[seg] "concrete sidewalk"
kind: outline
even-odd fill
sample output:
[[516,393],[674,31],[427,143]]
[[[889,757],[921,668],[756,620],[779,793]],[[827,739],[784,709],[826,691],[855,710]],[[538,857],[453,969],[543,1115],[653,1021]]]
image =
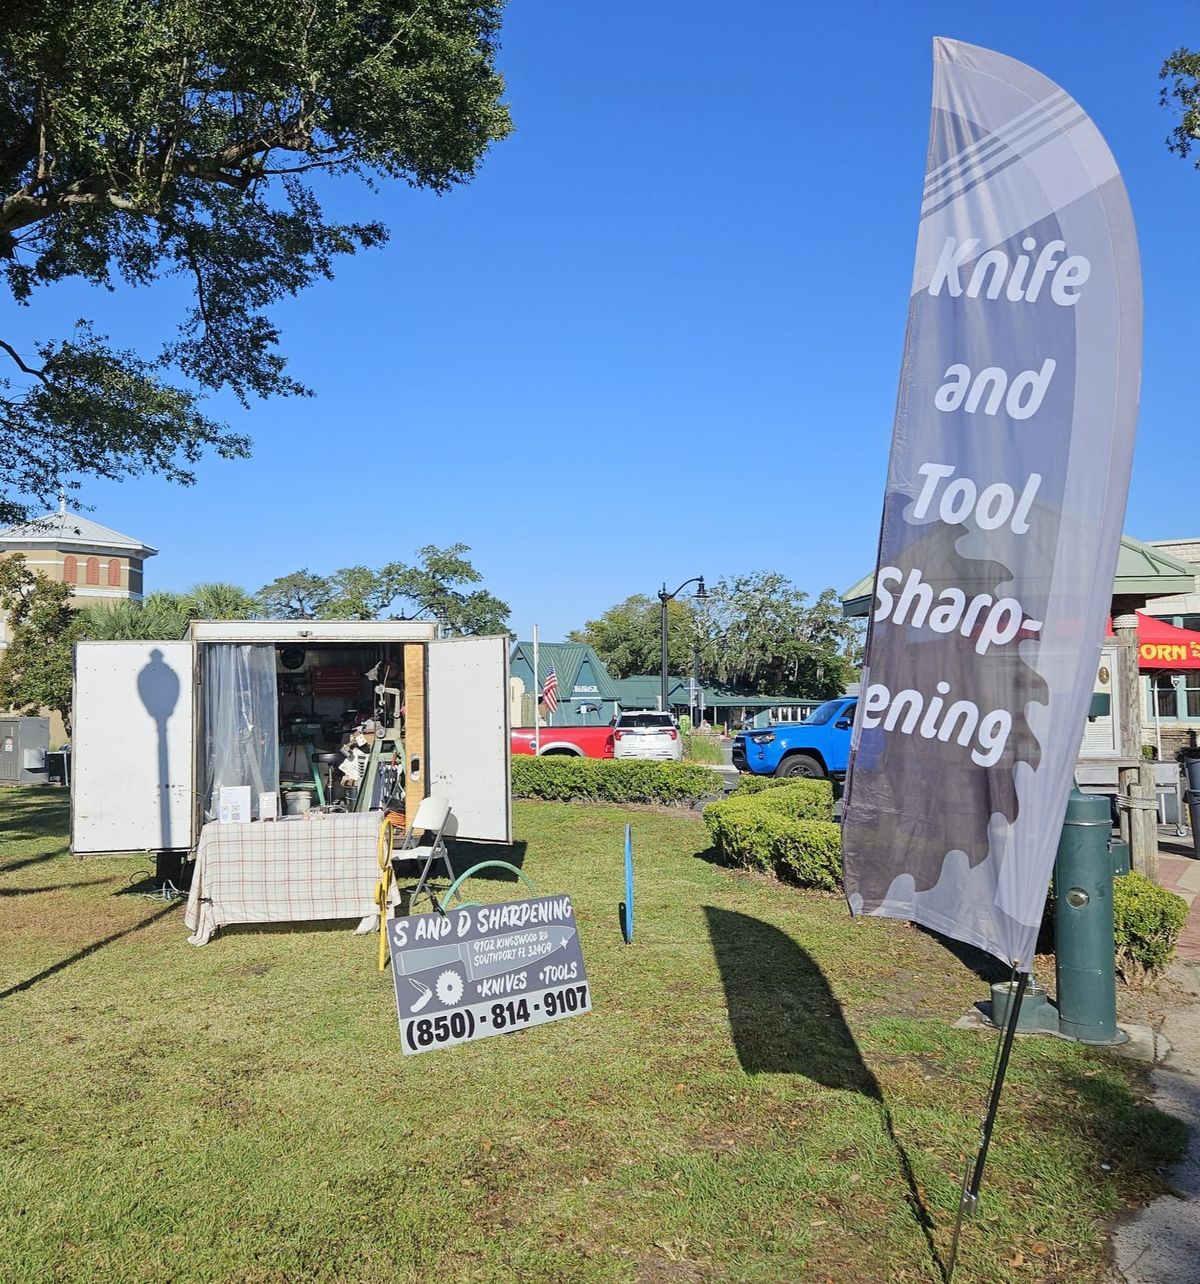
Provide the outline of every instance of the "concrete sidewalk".
[[[1200,963],[1200,861],[1194,854],[1190,838],[1182,839],[1175,836],[1173,827],[1159,826],[1159,881],[1162,886],[1178,894],[1188,902],[1190,909],[1179,943],[1177,958],[1188,963]],[[1200,1269],[1196,1277],[1200,1280]]]
[[[1172,1047],[1171,1055],[1151,1073],[1153,1104],[1185,1121],[1190,1129],[1189,1150],[1184,1160],[1169,1175],[1175,1194],[1160,1197],[1114,1232],[1112,1241],[1118,1278],[1128,1284],[1195,1284],[1200,1278],[1200,1001],[1173,1011],[1167,1018],[1163,1031]],[[1170,976],[1196,1000],[1200,999],[1200,965],[1176,962]],[[1193,857],[1192,867],[1200,866]]]
[[1176,1194],[1160,1198],[1117,1229],[1112,1238],[1117,1276],[1127,1284],[1195,1284],[1200,1278],[1200,860],[1196,857],[1190,836],[1178,838],[1173,827],[1159,826],[1159,883],[1187,900],[1190,908],[1170,976],[1194,1000],[1191,1005],[1172,1010],[1161,1031],[1173,1049],[1165,1061],[1151,1072],[1153,1104],[1185,1121],[1190,1129],[1189,1150],[1183,1162],[1169,1175]]

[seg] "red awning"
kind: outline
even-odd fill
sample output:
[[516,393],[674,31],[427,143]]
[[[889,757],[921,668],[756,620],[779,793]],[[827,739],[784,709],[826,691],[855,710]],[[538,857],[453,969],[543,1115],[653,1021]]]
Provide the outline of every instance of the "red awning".
[[1200,632],[1181,629],[1138,612],[1139,669],[1144,670],[1200,670]]

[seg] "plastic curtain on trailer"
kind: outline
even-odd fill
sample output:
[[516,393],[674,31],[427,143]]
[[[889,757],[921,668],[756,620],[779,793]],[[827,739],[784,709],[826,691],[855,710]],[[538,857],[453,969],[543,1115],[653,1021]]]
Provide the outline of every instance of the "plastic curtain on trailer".
[[205,820],[217,819],[222,786],[250,786],[253,818],[259,819],[259,794],[278,791],[280,762],[278,695],[275,648],[272,644],[206,643],[202,649],[201,674],[203,725],[203,760],[201,766]]

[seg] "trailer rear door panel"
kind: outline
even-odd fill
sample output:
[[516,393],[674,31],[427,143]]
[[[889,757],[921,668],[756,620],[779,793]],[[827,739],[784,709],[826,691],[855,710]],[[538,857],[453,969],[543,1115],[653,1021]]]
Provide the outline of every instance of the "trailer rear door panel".
[[76,647],[72,747],[72,850],[78,854],[191,848],[193,840],[193,654],[191,642],[83,642]]
[[428,643],[427,679],[428,761],[427,793],[444,795],[450,800],[454,831],[460,838],[511,843],[511,795],[508,702],[508,643],[505,637],[447,639]]

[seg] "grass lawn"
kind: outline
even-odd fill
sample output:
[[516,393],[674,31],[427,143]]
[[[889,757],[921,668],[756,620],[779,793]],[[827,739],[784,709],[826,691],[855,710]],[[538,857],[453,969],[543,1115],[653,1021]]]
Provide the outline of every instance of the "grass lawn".
[[[714,866],[697,815],[532,803],[515,807],[524,868],[542,891],[572,894],[596,1007],[590,1015],[417,1057],[402,1057],[389,976],[374,971],[375,940],[339,930],[228,932],[200,950],[187,944],[181,906],[164,907],[129,891],[146,858],[72,860],[67,853],[65,795],[54,790],[0,790],[0,1279],[160,1281],[884,1281],[941,1279],[964,1160],[975,1147],[995,1041],[949,1025],[987,992],[983,981],[931,936],[898,923],[850,921],[842,903]],[[1138,1077],[1104,1055],[1054,1039],[1017,1044],[978,1218],[964,1234],[958,1281],[1101,1280],[1108,1217],[1163,1190],[1159,1168],[1181,1153],[1183,1127],[1140,1102]],[[625,820],[632,820],[638,866],[636,944],[625,947],[618,928]]]

